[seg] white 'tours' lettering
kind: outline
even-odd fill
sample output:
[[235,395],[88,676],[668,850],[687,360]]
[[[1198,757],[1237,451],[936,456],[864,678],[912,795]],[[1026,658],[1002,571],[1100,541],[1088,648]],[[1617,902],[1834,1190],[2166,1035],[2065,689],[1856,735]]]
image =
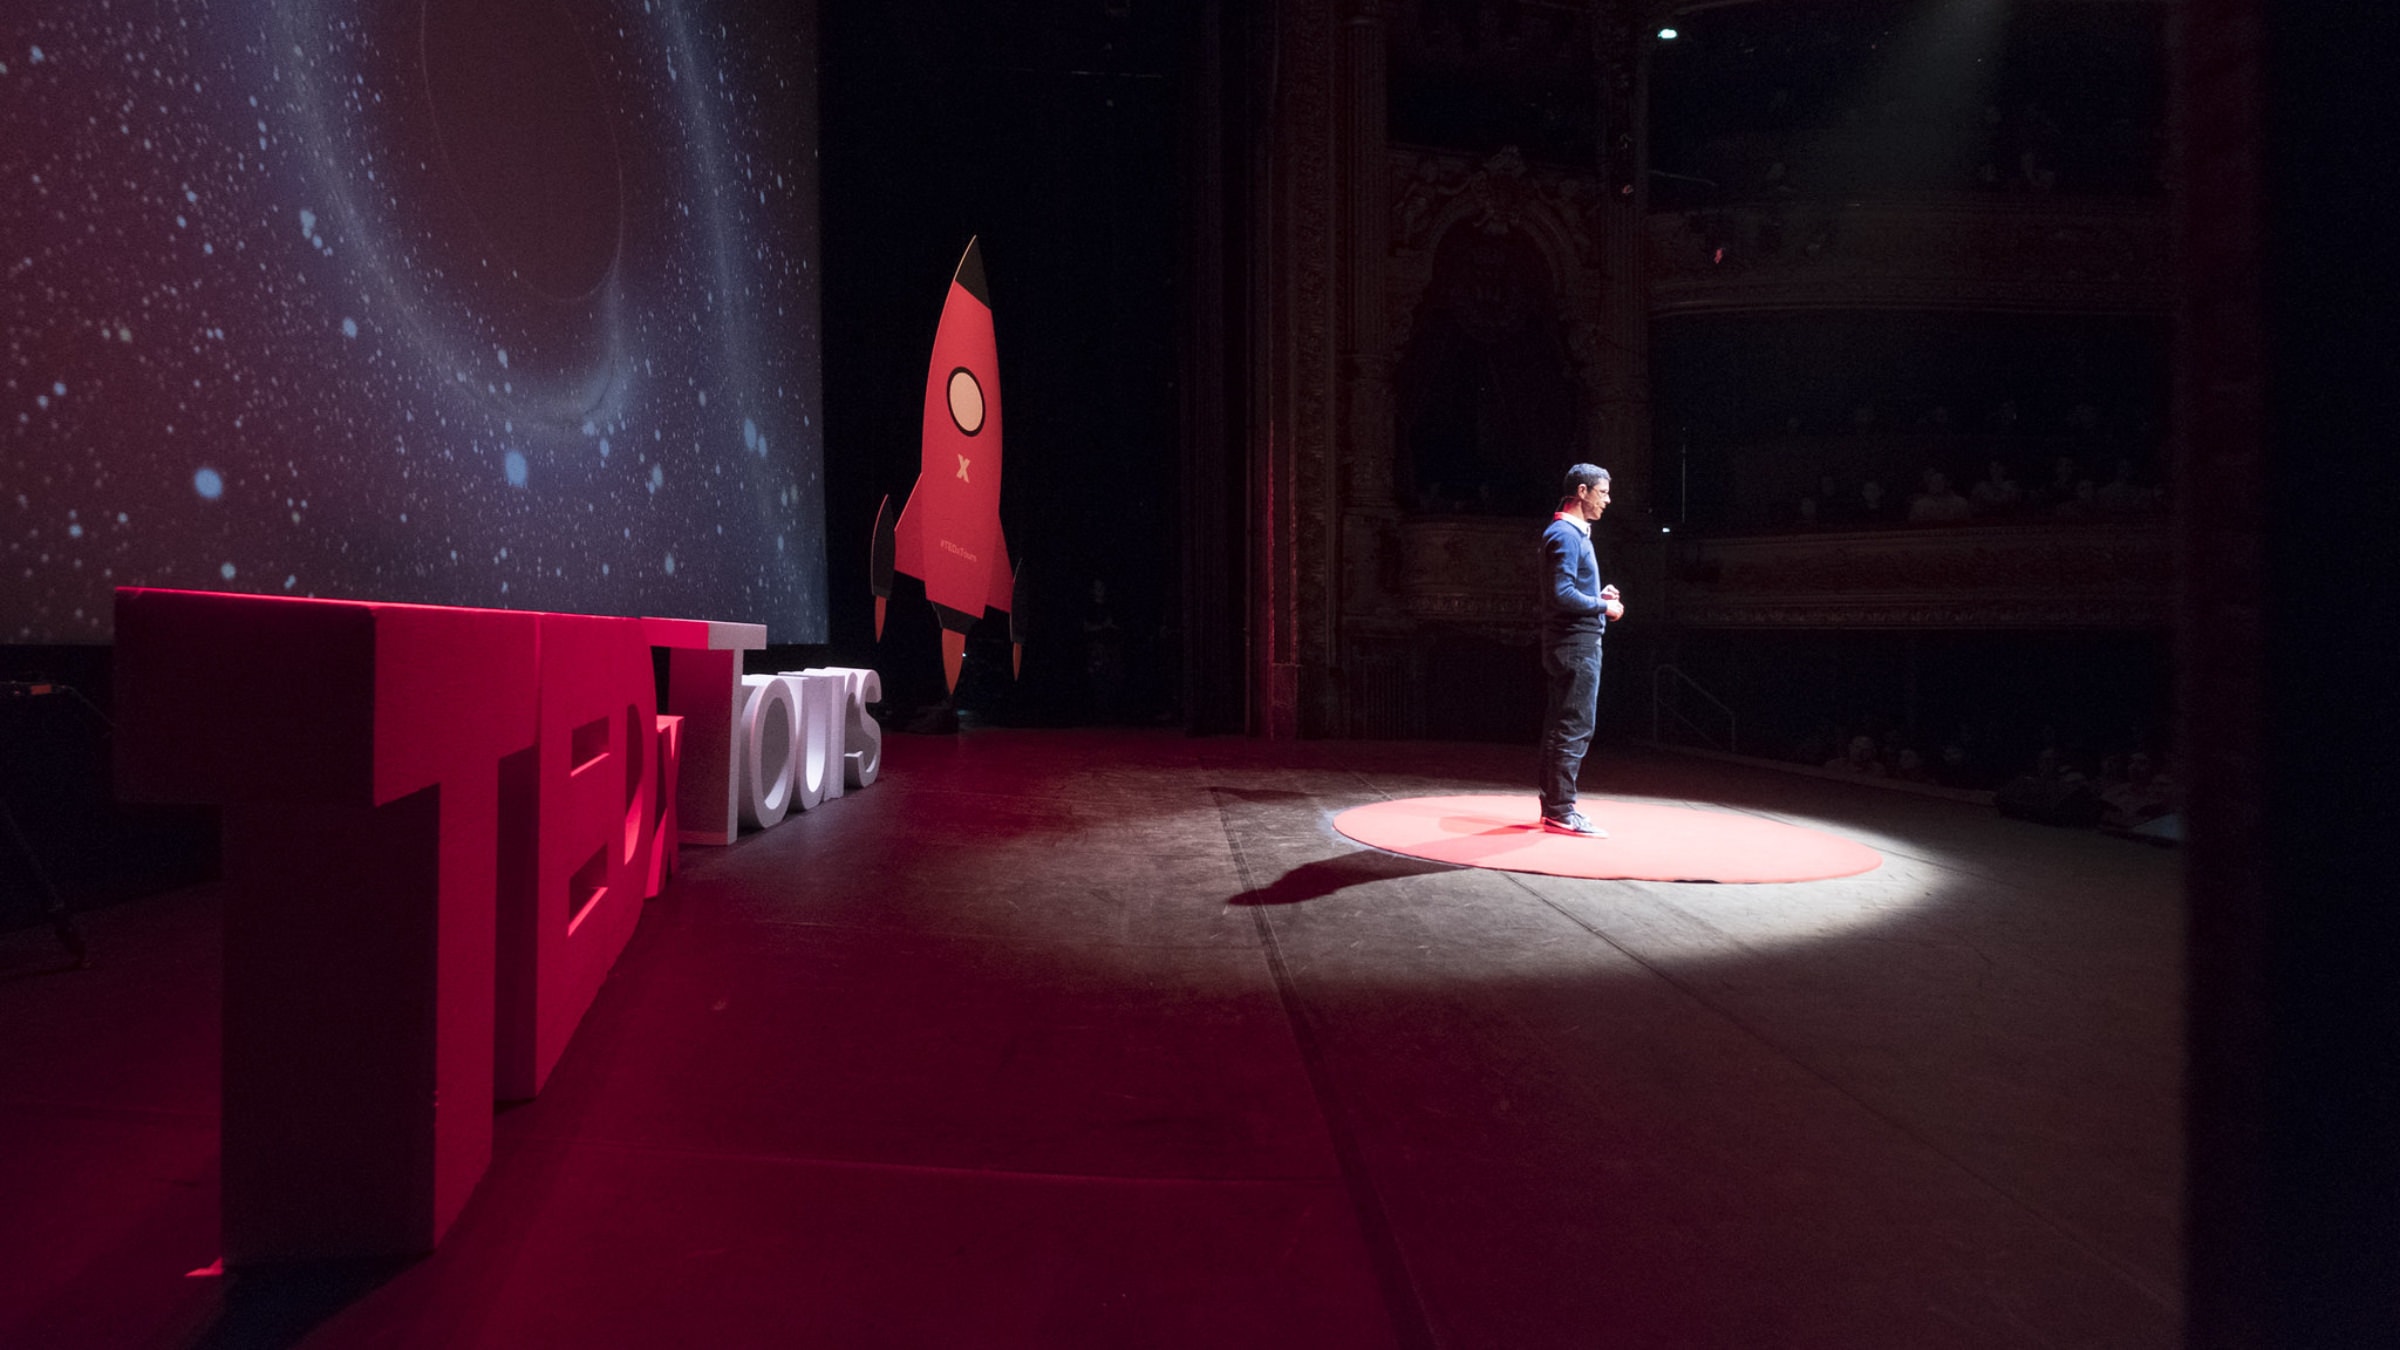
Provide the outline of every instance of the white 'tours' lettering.
[[739,814],[743,826],[756,830],[777,824],[791,811],[807,811],[853,787],[872,786],[880,770],[881,729],[866,707],[882,698],[879,675],[871,669],[830,667],[741,677],[742,697],[736,745]]

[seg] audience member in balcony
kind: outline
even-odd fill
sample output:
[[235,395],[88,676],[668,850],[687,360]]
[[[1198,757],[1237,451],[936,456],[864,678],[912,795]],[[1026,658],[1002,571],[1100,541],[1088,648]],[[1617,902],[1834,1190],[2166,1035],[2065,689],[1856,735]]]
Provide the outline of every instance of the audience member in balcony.
[[2060,128],[2038,104],[2028,102],[2018,119],[2015,138],[2018,154],[2018,179],[2016,187],[2045,192],[2055,187],[2057,151],[2061,138]]
[[1823,768],[1871,777],[1887,777],[1890,771],[1879,756],[1876,740],[1873,736],[1862,732],[1851,737],[1845,753],[1826,761]]
[[1974,507],[1980,515],[2003,515],[2014,511],[2023,505],[2025,495],[2009,474],[2004,462],[1994,458],[1988,462],[1986,476],[1975,484],[1970,493]]
[[1123,709],[1126,664],[1124,633],[1113,617],[1105,581],[1096,577],[1089,584],[1089,601],[1082,616],[1086,686],[1093,718],[1101,722],[1116,721]]
[[1900,781],[1935,786],[1939,781],[1936,774],[1914,747],[1903,745],[1897,752],[1894,758],[1891,776]]
[[1858,500],[1861,523],[1876,524],[1887,523],[1889,518],[1886,508],[1883,489],[1878,481],[1870,478],[1862,483]]
[[1982,161],[1974,176],[1981,186],[1996,188],[2001,184],[2001,173],[1997,166],[2004,157],[2002,146],[2005,136],[2003,112],[1997,105],[1986,103],[1982,111],[1982,125],[1979,140],[1982,147]]
[[1878,718],[1874,720],[1882,723],[1882,728],[1878,736],[1878,757],[1888,770],[1896,770],[1901,752],[1909,746],[1909,740],[1906,730],[1898,724],[1887,719]]
[[1932,771],[1935,782],[1942,786],[1957,788],[1973,788],[1983,786],[1983,775],[1974,767],[1968,748],[1961,742],[1954,740],[1943,745]]
[[2136,751],[2123,758],[2114,776],[2104,776],[2099,788],[2101,798],[2108,811],[2103,823],[2122,827],[2138,823],[2171,807],[2173,780],[2170,762],[2155,760],[2146,752]]
[[1937,403],[1921,416],[1917,424],[1919,430],[1933,434],[1947,434],[1951,429],[1951,415],[1946,405]]
[[1924,490],[1911,499],[1907,509],[1907,521],[1912,524],[1943,524],[1964,521],[1972,515],[1972,505],[1952,487],[1946,475],[1937,469],[1927,468],[1922,477]]
[[2056,171],[2048,167],[2036,150],[2028,148],[2020,153],[2018,164],[2018,177],[2016,186],[2039,193],[2047,193],[2055,188],[2057,179]]
[[2030,776],[2038,780],[2089,786],[2088,776],[2055,744],[2056,734],[2054,728],[2044,727],[2041,734],[2047,743],[2037,752]]
[[2079,480],[2074,486],[2073,495],[2052,508],[2052,515],[2059,519],[2086,519],[2097,513],[2095,484],[2087,478]]
[[2092,780],[2096,790],[2104,794],[2111,788],[2127,780],[2128,767],[2132,758],[2139,757],[2146,761],[2147,757],[2141,752],[2137,751],[2130,754],[2115,753],[2104,755]]
[[2112,481],[2095,489],[2092,499],[2093,508],[2102,513],[2120,515],[2140,514],[2152,510],[2157,505],[2154,490],[2136,483],[2133,461],[2128,458],[2119,458]]
[[2055,509],[2077,501],[2079,496],[2078,485],[2086,481],[2077,460],[2072,455],[2060,455],[2053,461],[2053,478],[2034,499],[2038,504]]
[[1942,743],[1934,768],[1936,780],[1942,786],[1977,789],[1992,787],[1994,776],[1979,749],[1986,739],[1970,721],[1961,721]]
[[2084,774],[2052,744],[2041,749],[2031,771],[2004,783],[1996,792],[1996,804],[2003,815],[2049,824],[2090,826],[2098,823],[2102,807],[2097,793]]
[[1985,420],[1985,429],[1991,433],[2001,435],[2015,434],[2019,430],[2020,412],[2015,399],[2004,399],[1990,411]]
[[[2176,815],[2180,809],[2178,786],[2170,763],[2151,764],[2148,755],[2133,755],[2126,780],[2103,789],[2100,795],[2103,807],[2099,823],[2110,830],[2137,831]],[[2168,838],[2179,838],[2179,830],[2153,829],[2145,832]]]
[[1843,496],[1834,475],[1827,474],[1821,476],[1813,498],[1803,498],[1814,502],[1813,522],[1818,525],[1842,526],[1855,522],[1859,514],[1856,498]]
[[2095,788],[2106,802],[2113,793],[2119,793],[2129,785],[2146,782],[2156,771],[2150,756],[2145,751],[2135,750],[2128,753],[2104,755],[2094,781]]

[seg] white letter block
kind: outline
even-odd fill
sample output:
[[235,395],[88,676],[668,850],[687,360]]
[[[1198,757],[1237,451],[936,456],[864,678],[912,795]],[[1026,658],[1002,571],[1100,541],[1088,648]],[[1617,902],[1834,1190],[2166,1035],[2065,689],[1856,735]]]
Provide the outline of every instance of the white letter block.
[[745,827],[761,829],[780,823],[791,806],[794,762],[798,739],[799,721],[790,683],[775,675],[746,675],[741,678],[744,699],[739,729],[740,783],[740,817]]
[[795,671],[778,675],[791,688],[798,712],[794,762],[794,808],[803,811],[814,809],[820,802],[842,796],[841,751],[841,703],[846,694],[846,683],[841,677],[820,671]]
[[809,669],[805,674],[841,676],[845,685],[841,710],[844,777],[849,787],[870,787],[879,775],[882,738],[881,727],[867,710],[867,704],[882,700],[882,692],[879,675],[874,669],[830,667]]

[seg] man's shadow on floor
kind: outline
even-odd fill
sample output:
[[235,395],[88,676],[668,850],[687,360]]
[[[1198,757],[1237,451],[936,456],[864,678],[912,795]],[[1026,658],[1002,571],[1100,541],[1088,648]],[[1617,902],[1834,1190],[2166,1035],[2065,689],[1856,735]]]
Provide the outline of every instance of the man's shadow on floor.
[[[1375,850],[1362,850],[1297,866],[1265,886],[1256,886],[1228,898],[1227,905],[1247,907],[1295,904],[1318,899],[1354,885],[1461,869],[1448,865]],[[1286,790],[1213,788],[1230,835],[1241,816],[1283,815],[1297,808],[1317,809],[1317,800],[1312,794]]]
[[1322,898],[1349,887],[1377,881],[1464,870],[1453,866],[1388,853],[1363,851],[1308,863],[1291,869],[1273,882],[1230,897],[1226,903],[1235,906],[1267,906],[1296,904]]

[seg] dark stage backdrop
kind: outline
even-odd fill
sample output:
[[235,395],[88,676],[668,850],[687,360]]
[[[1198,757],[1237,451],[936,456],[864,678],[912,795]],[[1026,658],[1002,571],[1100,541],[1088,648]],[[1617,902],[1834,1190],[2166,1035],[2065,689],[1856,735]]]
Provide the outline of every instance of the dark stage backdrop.
[[0,642],[107,641],[112,587],[126,584],[766,622],[775,642],[823,642],[826,626],[818,312],[815,15],[812,0],[12,0],[0,9],[0,606]]

